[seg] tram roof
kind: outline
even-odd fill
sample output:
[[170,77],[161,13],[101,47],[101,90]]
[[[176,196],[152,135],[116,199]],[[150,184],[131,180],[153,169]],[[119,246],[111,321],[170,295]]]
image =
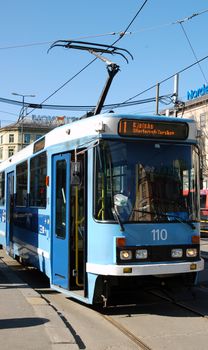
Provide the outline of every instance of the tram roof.
[[44,149],[47,149],[49,147],[73,141],[78,140],[77,145],[78,149],[82,144],[82,140],[85,140],[86,143],[100,138],[102,134],[109,135],[118,135],[118,121],[121,119],[132,119],[144,121],[160,121],[173,122],[192,124],[191,139],[196,139],[196,132],[194,132],[194,128],[195,122],[193,119],[186,119],[173,117],[161,116],[150,116],[134,114],[126,114],[106,113],[85,118],[81,118],[72,122],[68,124],[62,125],[52,130],[47,133],[42,137],[36,141],[15,154],[11,157],[0,164],[0,170],[13,164],[18,163],[29,157],[33,155],[34,144],[41,140],[41,139],[45,138],[45,144]]

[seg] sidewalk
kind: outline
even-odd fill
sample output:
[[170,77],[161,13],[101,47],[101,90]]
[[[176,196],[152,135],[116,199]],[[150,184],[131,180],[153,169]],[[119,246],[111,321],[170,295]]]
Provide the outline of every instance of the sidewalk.
[[0,339],[1,349],[8,350],[14,349],[19,350],[28,350],[32,349],[37,350],[67,350],[77,350],[78,347],[73,336],[55,310],[36,292],[25,283],[19,279],[17,275],[2,261],[2,257],[8,263],[13,261],[10,257],[5,254],[4,250],[0,249]]

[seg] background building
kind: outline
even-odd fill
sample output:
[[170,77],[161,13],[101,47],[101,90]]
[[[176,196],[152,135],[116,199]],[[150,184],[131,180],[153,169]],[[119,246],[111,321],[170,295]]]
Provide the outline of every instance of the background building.
[[191,118],[195,120],[197,124],[198,135],[201,153],[201,164],[203,179],[203,188],[208,188],[208,94],[204,93],[201,97],[197,92],[202,89],[194,90],[194,93],[190,95],[190,92],[187,93],[187,97],[190,99],[184,103],[180,103],[176,109],[166,110],[165,114],[171,116],[175,115],[176,117],[187,118]]
[[26,118],[18,122],[11,124],[0,129],[0,162],[4,161],[11,156],[39,138],[54,128],[66,123],[69,122],[68,118],[62,117],[47,118],[46,116],[42,117],[38,116],[39,117],[33,116],[33,118]]

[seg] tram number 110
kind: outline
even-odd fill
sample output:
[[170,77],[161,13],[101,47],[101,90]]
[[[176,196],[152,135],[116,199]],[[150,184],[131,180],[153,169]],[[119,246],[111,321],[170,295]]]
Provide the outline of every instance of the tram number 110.
[[153,241],[157,241],[162,240],[164,241],[167,240],[168,234],[166,229],[154,229],[150,232],[152,233]]

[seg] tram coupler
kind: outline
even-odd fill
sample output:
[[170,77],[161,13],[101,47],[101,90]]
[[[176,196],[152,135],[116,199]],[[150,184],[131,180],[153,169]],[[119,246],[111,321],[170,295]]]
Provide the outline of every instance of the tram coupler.
[[106,308],[108,305],[107,301],[108,303],[109,291],[108,282],[105,278],[104,283],[104,289],[103,287],[104,294],[101,295],[103,302],[103,308]]

